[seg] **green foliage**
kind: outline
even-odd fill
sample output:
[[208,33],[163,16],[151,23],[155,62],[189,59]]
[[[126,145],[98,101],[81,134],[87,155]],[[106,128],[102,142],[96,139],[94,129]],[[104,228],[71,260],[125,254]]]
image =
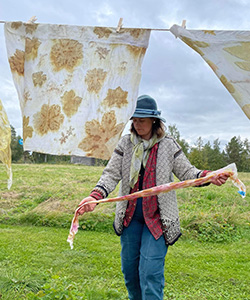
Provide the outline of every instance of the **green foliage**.
[[237,166],[239,171],[250,171],[250,144],[247,139],[243,142],[241,141],[240,137],[238,137],[234,136],[228,144],[227,143],[226,150],[228,161],[229,163],[234,162],[235,162]]
[[241,157],[243,150],[243,145],[240,139],[240,137],[237,138],[235,135],[231,140],[226,147],[226,152],[228,157],[228,161],[231,162],[235,162],[239,169],[241,169],[242,164]]
[[181,139],[180,133],[177,128],[175,124],[173,125],[169,125],[167,129],[167,133],[174,138],[179,144],[182,147],[183,151],[189,159],[191,163],[200,169],[216,170],[225,166],[233,162],[237,164],[238,171],[245,172],[250,172],[250,143],[247,138],[243,141],[241,141],[240,137],[233,137],[226,146],[225,150],[221,151],[220,147],[220,143],[219,139],[213,140],[213,147],[209,141],[205,145],[201,137],[198,138],[195,144],[195,146],[190,148],[187,142],[183,139]]
[[202,242],[217,242],[215,243],[234,241],[238,240],[243,237],[242,236],[240,232],[234,224],[229,224],[226,220],[222,221],[214,220],[215,221],[210,221],[202,223],[201,224],[195,223],[192,229],[197,233],[198,240]]
[[226,152],[223,151],[221,152],[219,147],[220,143],[218,139],[213,142],[213,146],[212,148],[210,142],[208,142],[204,145],[201,137],[199,137],[196,142],[195,147],[193,147],[188,155],[190,162],[198,168],[203,169],[215,170],[223,167],[231,163],[236,163],[238,171],[245,172],[250,172],[250,146],[247,138],[243,143],[240,138],[233,137],[230,141],[226,146]]
[[47,154],[35,152],[32,152],[32,154],[26,154],[26,161],[24,162],[35,163],[69,163],[70,161],[70,156],[60,156]]
[[189,148],[189,144],[183,139],[181,139],[180,134],[180,133],[177,128],[175,124],[173,125],[169,125],[167,129],[167,134],[171,136],[178,142],[182,149],[186,156],[187,154],[188,156]]
[[18,135],[17,137],[15,129],[11,124],[11,144],[12,160],[13,162],[17,162],[20,161],[23,156],[23,146],[19,144],[19,140],[22,138]]

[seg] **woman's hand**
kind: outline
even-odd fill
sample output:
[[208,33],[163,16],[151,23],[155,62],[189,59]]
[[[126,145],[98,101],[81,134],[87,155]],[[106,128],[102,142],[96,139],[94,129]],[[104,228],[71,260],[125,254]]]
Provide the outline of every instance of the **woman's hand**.
[[211,182],[212,183],[218,186],[221,186],[222,184],[226,184],[225,183],[230,176],[231,175],[224,174],[223,175],[219,175],[212,179]]
[[[89,203],[85,205],[80,209],[79,209],[78,213],[81,215],[85,213],[85,212],[89,212],[94,210],[97,204],[95,203]],[[96,201],[96,199],[90,196],[89,196],[85,198],[79,203],[78,207],[87,202]]]

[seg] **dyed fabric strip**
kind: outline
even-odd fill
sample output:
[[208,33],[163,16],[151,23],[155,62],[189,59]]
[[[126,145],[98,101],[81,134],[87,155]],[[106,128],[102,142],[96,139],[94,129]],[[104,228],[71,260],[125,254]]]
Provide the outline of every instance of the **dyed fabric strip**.
[[11,129],[7,115],[1,101],[0,99],[0,161],[5,165],[8,178],[8,181],[7,186],[9,190],[12,184],[12,179],[11,158],[11,150],[10,146],[11,142]]
[[248,118],[250,119],[250,38],[250,31],[234,31],[200,30],[188,30],[178,25],[174,25],[169,29],[175,36],[180,38],[185,43],[198,53],[200,54],[202,58],[206,61],[229,92],[239,105]]
[[12,22],[6,22],[5,27],[5,34],[8,58],[13,78],[19,97],[23,120],[23,140],[24,150],[27,150],[58,155],[67,155],[86,156],[104,159],[109,159],[125,127],[135,108],[141,74],[141,65],[147,48],[151,30],[143,29],[122,29],[117,33],[116,28],[100,27],[90,27]]
[[[215,178],[219,175],[228,174],[233,183],[239,190],[239,194],[244,198],[246,195],[246,189],[245,185],[241,182],[239,178],[238,178],[236,165],[233,163],[221,169],[209,173],[204,177],[178,182],[173,182],[154,187],[137,192],[127,195],[119,197],[104,199],[93,201],[90,203],[103,203],[121,201],[128,201],[136,199],[142,197],[147,197],[155,195],[159,195],[161,193],[165,193],[177,189],[200,185],[211,182]],[[76,209],[72,222],[70,230],[67,241],[69,242],[71,249],[73,249],[73,241],[76,233],[77,233],[79,225],[78,216],[79,218],[79,211],[82,207],[91,202],[87,202],[82,205]]]

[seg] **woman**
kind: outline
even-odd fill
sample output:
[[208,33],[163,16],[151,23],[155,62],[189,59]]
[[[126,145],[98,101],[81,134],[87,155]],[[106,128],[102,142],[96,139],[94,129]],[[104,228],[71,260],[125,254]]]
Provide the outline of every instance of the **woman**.
[[[167,183],[173,181],[173,172],[181,181],[205,176],[208,171],[199,170],[190,163],[175,140],[165,134],[164,119],[160,116],[161,112],[157,110],[156,100],[147,95],[138,97],[136,109],[132,117],[131,133],[121,138],[109,162],[96,186],[88,197],[82,200],[79,205],[91,200],[106,198],[121,180],[119,195],[125,195],[140,190]],[[171,191],[160,195],[142,198],[131,201],[117,202],[114,226],[115,232],[121,236],[121,263],[128,294],[131,300],[163,299],[164,279],[164,264],[168,246],[174,244],[181,235],[176,196],[175,191]],[[88,204],[81,209],[80,214],[94,210],[96,204]],[[226,182],[227,177],[221,176],[212,183],[220,185]]]

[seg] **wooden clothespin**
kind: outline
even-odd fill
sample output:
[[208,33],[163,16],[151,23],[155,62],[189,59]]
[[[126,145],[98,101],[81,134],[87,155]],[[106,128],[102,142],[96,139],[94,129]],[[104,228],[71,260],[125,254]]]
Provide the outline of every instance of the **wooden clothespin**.
[[37,20],[36,16],[32,16],[27,22],[28,23],[34,23],[36,20],[37,22]]
[[181,27],[182,26],[185,30],[186,26],[186,20],[183,20],[182,23]]
[[117,26],[116,32],[119,33],[120,30],[123,25],[122,22],[123,22],[123,18],[120,18]]

